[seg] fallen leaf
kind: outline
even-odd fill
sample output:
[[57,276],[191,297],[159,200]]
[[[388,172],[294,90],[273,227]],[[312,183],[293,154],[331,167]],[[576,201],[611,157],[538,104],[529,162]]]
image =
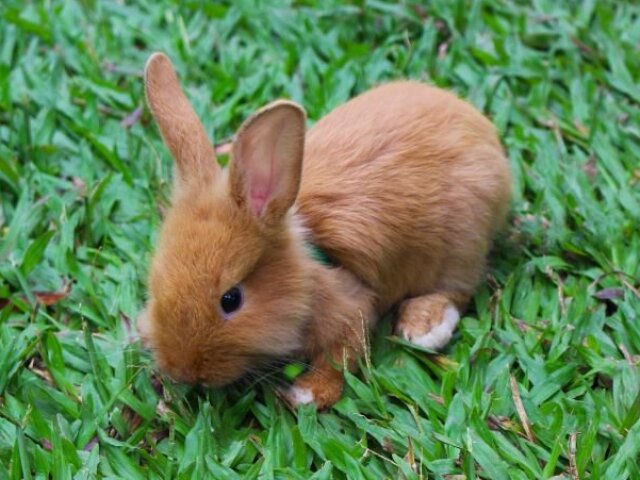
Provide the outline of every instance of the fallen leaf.
[[126,117],[121,121],[121,125],[125,128],[129,128],[139,121],[142,111],[142,106],[141,108],[140,106],[135,109]]
[[43,305],[48,306],[53,305],[67,296],[69,292],[54,292],[39,291],[35,292],[32,292],[38,302]]
[[605,288],[593,294],[596,299],[604,301],[609,300],[619,299],[624,297],[624,290],[621,288]]
[[54,304],[65,298],[70,294],[71,290],[71,283],[68,281],[66,279],[61,289],[61,290],[55,292],[47,291],[34,291],[32,292],[37,301],[42,305],[49,306]]
[[98,440],[97,436],[94,436],[87,444],[84,448],[83,450],[86,452],[87,452],[91,451],[96,444],[98,444]]
[[[32,294],[40,305],[46,306],[50,306],[67,297],[71,291],[71,283],[65,280],[62,289],[58,291],[31,291]],[[0,310],[11,303],[11,298],[0,298]],[[18,298],[25,302],[28,301],[24,295],[19,295]]]

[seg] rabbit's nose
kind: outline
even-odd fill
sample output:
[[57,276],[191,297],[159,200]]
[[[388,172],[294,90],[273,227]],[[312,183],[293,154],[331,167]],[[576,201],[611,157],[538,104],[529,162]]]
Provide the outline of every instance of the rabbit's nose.
[[192,385],[199,383],[201,381],[201,377],[194,369],[188,368],[165,368],[166,373],[174,382]]
[[182,383],[193,385],[203,382],[204,378],[202,360],[196,357],[197,358],[183,358],[179,361],[175,361],[166,366],[166,370],[170,377],[176,381]]

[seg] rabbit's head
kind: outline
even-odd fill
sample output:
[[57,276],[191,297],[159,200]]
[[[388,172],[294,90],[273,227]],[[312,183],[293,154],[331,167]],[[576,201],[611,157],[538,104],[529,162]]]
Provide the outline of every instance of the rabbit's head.
[[201,382],[208,385],[221,385],[234,381],[265,360],[289,355],[301,349],[306,325],[310,316],[312,293],[311,279],[304,265],[304,246],[291,226],[290,210],[299,189],[305,132],[305,113],[298,105],[285,101],[278,101],[268,105],[244,122],[234,139],[229,169],[223,170],[216,161],[214,150],[202,125],[181,89],[171,62],[165,55],[156,52],[148,61],[145,71],[146,97],[165,143],[175,160],[176,172],[172,204],[164,220],[150,270],[148,303],[137,323],[143,342],[152,349],[158,366],[176,380],[190,383]]

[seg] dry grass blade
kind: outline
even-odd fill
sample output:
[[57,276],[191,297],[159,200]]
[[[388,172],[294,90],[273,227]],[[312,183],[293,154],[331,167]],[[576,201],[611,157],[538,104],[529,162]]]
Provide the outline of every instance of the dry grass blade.
[[514,376],[510,373],[510,384],[514,403],[527,438],[530,442],[535,443],[535,438],[530,426],[529,420],[522,401],[519,390],[517,382]]
[[576,464],[576,454],[577,436],[577,432],[571,432],[569,440],[569,473],[572,480],[579,480],[579,476]]
[[414,451],[413,443],[411,437],[408,437],[407,440],[408,440],[407,447],[407,453],[404,459],[408,464],[412,470],[413,471],[417,473],[417,468]]

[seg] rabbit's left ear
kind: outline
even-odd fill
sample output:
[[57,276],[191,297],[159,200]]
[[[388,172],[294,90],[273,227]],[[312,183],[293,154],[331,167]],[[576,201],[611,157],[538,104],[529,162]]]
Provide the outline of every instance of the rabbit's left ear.
[[192,184],[211,183],[220,170],[213,147],[200,120],[183,92],[175,71],[168,57],[161,53],[155,53],[148,59],[145,69],[145,88],[148,105],[159,127],[165,143],[171,152],[175,160],[179,176],[179,184]]
[[268,226],[280,221],[295,201],[300,185],[305,133],[305,112],[298,104],[287,101],[277,101],[268,105],[246,120],[237,133],[232,150],[232,162],[230,166],[230,194],[240,206],[246,206],[257,220],[263,225]]

